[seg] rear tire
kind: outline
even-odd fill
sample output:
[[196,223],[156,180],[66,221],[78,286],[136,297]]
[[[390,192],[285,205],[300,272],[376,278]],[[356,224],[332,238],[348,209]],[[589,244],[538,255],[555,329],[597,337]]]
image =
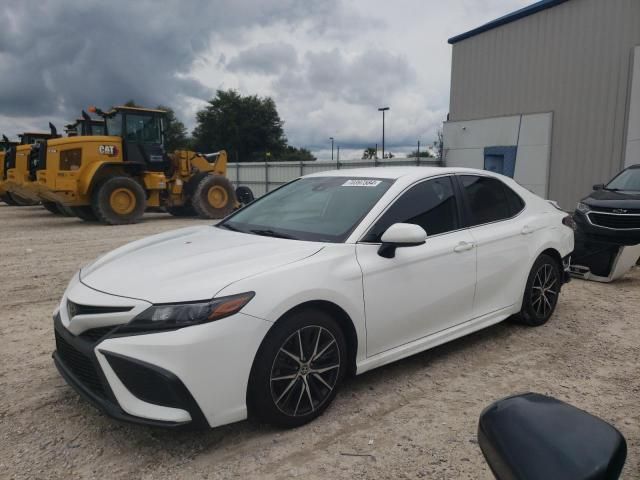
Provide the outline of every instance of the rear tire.
[[13,200],[15,205],[18,206],[33,206],[38,204],[41,202],[27,199],[16,194],[8,191],[7,195]]
[[235,206],[235,193],[231,182],[224,176],[210,174],[203,177],[197,185],[190,202],[200,218],[217,219],[224,218],[232,212]]
[[75,207],[69,207],[70,211],[77,217],[84,221],[91,222],[96,222],[97,218],[91,206],[77,206]]
[[146,208],[146,199],[145,192],[141,185],[132,178],[127,176],[113,176],[101,182],[94,188],[91,205],[96,218],[102,223],[110,225],[117,225],[137,223],[143,215]]
[[56,202],[48,201],[44,201],[43,200],[42,205],[46,210],[55,215],[61,215],[61,212]]
[[180,217],[194,217],[198,215],[198,214],[190,203],[180,206],[176,206],[166,207],[166,211],[173,216]]
[[555,310],[560,292],[562,279],[560,269],[556,260],[548,255],[542,254],[537,259],[532,268],[527,281],[524,294],[522,308],[519,314],[513,318],[519,323],[530,326],[540,326],[546,323],[550,318]]
[[7,204],[11,206],[19,206],[11,196],[10,193],[6,192],[5,194],[0,195],[0,199]]
[[289,315],[276,323],[267,334],[254,360],[248,385],[247,402],[250,416],[263,422],[286,428],[296,427],[309,422],[321,415],[333,400],[346,371],[348,357],[345,337],[338,323],[328,314],[320,310],[304,309]]

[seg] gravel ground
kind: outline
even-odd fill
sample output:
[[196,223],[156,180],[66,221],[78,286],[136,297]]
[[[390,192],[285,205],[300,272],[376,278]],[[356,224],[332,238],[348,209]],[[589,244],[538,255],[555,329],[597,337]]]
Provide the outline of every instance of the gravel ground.
[[125,424],[107,418],[79,397],[59,376],[50,358],[54,347],[51,314],[74,271],[95,257],[133,239],[203,221],[179,219],[160,214],[147,215],[141,224],[121,227],[90,225],[75,219],[55,217],[39,207],[11,207],[1,204],[0,209],[0,260],[2,309],[0,315],[0,478],[111,478],[118,479],[209,478],[377,478],[492,479],[478,447],[475,434],[479,413],[489,402],[515,392],[532,391],[553,395],[602,417],[616,425],[628,439],[629,454],[624,478],[640,478],[640,373],[638,367],[640,355],[640,270],[636,269],[612,286],[575,280],[564,289],[556,314],[544,328],[525,328],[506,322],[449,344],[348,380],[327,413],[311,424],[288,432],[244,422],[204,432],[175,432]]

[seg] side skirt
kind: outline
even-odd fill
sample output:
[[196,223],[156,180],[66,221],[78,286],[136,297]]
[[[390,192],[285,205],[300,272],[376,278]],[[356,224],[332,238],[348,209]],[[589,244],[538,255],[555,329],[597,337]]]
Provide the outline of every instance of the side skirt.
[[450,328],[397,347],[370,357],[357,364],[357,375],[381,366],[441,345],[503,321],[515,313],[515,308],[513,305],[480,317],[476,318]]

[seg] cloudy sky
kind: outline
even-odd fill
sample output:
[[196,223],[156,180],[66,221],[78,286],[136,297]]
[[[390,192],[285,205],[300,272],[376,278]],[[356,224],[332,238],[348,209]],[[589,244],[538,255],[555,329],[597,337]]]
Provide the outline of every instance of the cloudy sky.
[[190,130],[194,127],[195,114],[218,89],[234,88],[244,94],[270,95],[275,99],[290,143],[313,150],[321,159],[331,155],[329,137],[334,136],[346,158],[381,140],[381,117],[376,107],[390,105],[386,125],[386,149],[402,155],[418,142],[431,143],[448,110],[451,51],[446,39],[529,4],[531,0],[282,0],[183,0],[179,1],[123,0],[3,0],[0,13],[0,132],[12,136],[23,130],[46,130],[49,120],[61,127],[89,105],[106,107],[132,99],[141,104],[154,106],[160,103],[172,106]]

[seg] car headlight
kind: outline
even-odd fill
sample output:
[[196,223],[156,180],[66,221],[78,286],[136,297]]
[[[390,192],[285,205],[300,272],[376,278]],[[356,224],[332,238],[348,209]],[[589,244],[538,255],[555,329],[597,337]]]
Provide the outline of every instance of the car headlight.
[[174,329],[215,321],[237,313],[255,296],[255,292],[245,292],[245,293],[213,299],[209,301],[177,304],[154,305],[145,310],[124,326],[120,331],[140,331]]
[[582,213],[586,213],[590,211],[590,207],[586,204],[581,202],[577,204],[577,210]]

